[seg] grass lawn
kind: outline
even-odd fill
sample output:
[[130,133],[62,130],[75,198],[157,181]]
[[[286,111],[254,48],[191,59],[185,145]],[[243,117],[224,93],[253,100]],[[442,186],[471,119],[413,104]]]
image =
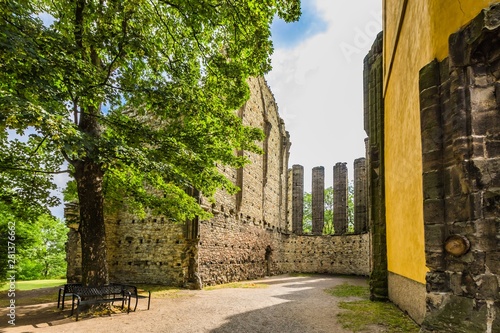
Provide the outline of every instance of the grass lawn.
[[383,332],[392,333],[418,333],[420,329],[418,325],[414,322],[391,302],[373,302],[369,300],[369,289],[365,286],[356,286],[345,283],[326,290],[324,291],[333,296],[349,298],[348,300],[339,302],[339,307],[344,310],[338,314],[338,321],[344,328],[354,332],[368,332],[372,327],[382,328]]
[[[16,281],[16,290],[30,290],[44,288],[60,286],[65,284],[66,283],[66,279],[49,279],[47,280],[42,280],[20,281]],[[9,289],[9,284],[8,282],[6,283],[2,283],[0,286],[0,291],[4,291]]]

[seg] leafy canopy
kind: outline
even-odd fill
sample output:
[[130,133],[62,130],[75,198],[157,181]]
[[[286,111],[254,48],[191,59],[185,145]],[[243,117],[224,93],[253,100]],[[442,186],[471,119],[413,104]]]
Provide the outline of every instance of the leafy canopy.
[[[235,150],[260,151],[257,141],[263,139],[261,131],[245,126],[235,112],[249,96],[247,77],[261,75],[270,70],[269,56],[272,52],[269,26],[276,14],[288,21],[296,20],[300,14],[300,0],[114,0],[108,1],[86,0],[16,0],[0,2],[0,166],[0,182],[10,182],[6,189],[40,189],[33,192],[33,200],[40,206],[56,203],[47,191],[53,188],[51,174],[61,172],[62,157],[69,162],[71,171],[75,161],[90,160],[99,165],[104,171],[104,189],[107,207],[121,205],[125,196],[131,208],[140,211],[151,206],[175,219],[183,220],[203,213],[195,199],[188,196],[184,189],[194,187],[210,197],[219,187],[234,193],[236,187],[217,170],[218,163],[238,168],[249,161],[235,154]],[[7,134],[10,129],[31,137],[28,142],[13,141]],[[42,22],[41,17],[50,18],[50,24]],[[14,190],[0,197],[14,196]]]

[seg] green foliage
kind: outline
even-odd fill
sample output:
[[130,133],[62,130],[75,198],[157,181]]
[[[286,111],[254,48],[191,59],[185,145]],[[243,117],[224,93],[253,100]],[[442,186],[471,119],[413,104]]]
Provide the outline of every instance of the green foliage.
[[30,225],[32,232],[32,242],[28,248],[19,251],[17,269],[17,278],[23,280],[30,280],[54,278],[66,275],[65,246],[67,238],[67,229],[63,221],[56,219],[49,215],[41,215],[34,225]]
[[0,201],[3,211],[8,210],[13,217],[19,220],[28,220],[33,221],[41,214],[48,213],[48,207],[58,205],[60,200],[49,191],[57,188],[53,182],[54,174],[45,172],[49,170],[59,172],[62,161],[62,156],[53,153],[53,149],[45,139],[32,134],[26,134],[23,139],[11,131],[9,140],[7,131],[1,131],[2,124],[0,122]]
[[[324,190],[324,223],[323,234],[334,234],[333,215],[333,198],[334,192],[333,187],[329,187]],[[303,233],[312,233],[312,194],[307,192],[304,195],[304,204],[303,227]],[[353,183],[351,180],[348,185],[348,232],[354,232],[354,194]]]
[[[67,229],[64,223],[60,220],[56,219],[49,215],[41,215],[34,224],[14,219],[10,214],[0,210],[0,227],[3,244],[7,244],[6,231],[10,222],[15,222],[15,238],[14,242],[16,250],[15,259],[15,272],[17,280],[28,280],[54,278],[66,275],[65,246]],[[5,279],[7,272],[7,262],[2,262],[8,256],[2,253],[1,260],[1,278]]]
[[304,193],[303,205],[304,209],[303,210],[303,232],[306,233],[311,233],[312,231],[312,194],[307,192]]
[[[0,282],[6,279],[9,272],[8,269],[10,264],[18,265],[20,258],[20,253],[29,249],[31,245],[35,242],[36,234],[36,229],[32,223],[22,223],[11,210],[9,206],[2,202],[0,202],[0,242],[3,246],[0,246]],[[13,255],[15,262],[9,261],[8,252],[8,245],[14,247],[16,251],[9,251],[10,253],[14,252]],[[14,235],[9,234],[10,230],[14,230]]]
[[[60,172],[58,167],[63,156],[72,166],[85,160],[97,163],[105,172],[106,206],[121,205],[124,197],[128,198],[130,208],[139,212],[151,207],[177,220],[205,214],[183,190],[192,186],[210,197],[220,187],[232,193],[238,189],[218,171],[217,164],[239,167],[248,162],[246,158],[235,154],[235,150],[260,151],[255,141],[264,138],[261,131],[243,125],[235,112],[249,96],[247,77],[261,75],[270,70],[270,55],[273,51],[269,26],[276,14],[288,21],[296,20],[300,14],[299,0],[280,0],[224,2],[204,1],[180,1],[170,2],[137,0],[103,1],[35,1],[19,0],[0,3],[0,37],[2,70],[0,74],[0,130],[4,131],[2,146],[16,154],[23,149],[5,141],[7,128],[22,133],[29,131],[33,142],[24,154],[35,160],[28,163],[12,159],[3,172],[16,170],[32,177],[36,175],[46,182],[36,189],[44,189],[45,193],[33,193],[38,199],[51,197],[46,194],[51,182],[50,172]],[[41,155],[41,149],[32,149],[42,141],[55,159],[48,164],[48,155]],[[47,27],[38,17],[38,12],[53,16],[54,22]],[[19,188],[30,189],[30,184],[19,183]],[[36,161],[44,161],[44,165],[31,165]]]

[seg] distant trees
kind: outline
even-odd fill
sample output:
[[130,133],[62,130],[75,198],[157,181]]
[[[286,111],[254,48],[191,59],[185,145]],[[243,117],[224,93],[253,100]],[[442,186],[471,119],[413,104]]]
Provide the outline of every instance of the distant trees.
[[[0,258],[0,281],[5,279],[9,271],[9,264],[13,264],[13,269],[16,274],[16,279],[23,280],[27,280],[53,278],[64,276],[66,272],[65,248],[67,228],[62,221],[47,214],[42,214],[33,222],[29,222],[17,219],[4,205],[0,204],[0,241],[4,244]],[[15,261],[8,261],[9,256],[3,254],[7,248],[9,232],[9,226],[15,224],[14,242],[15,246],[14,256],[10,257]]]
[[[324,206],[324,223],[323,234],[334,234],[333,217],[333,195],[334,191],[332,186],[325,189],[324,194],[325,199]],[[312,233],[312,194],[307,192],[304,195],[304,204],[303,227],[303,233]],[[349,180],[348,189],[348,232],[354,232],[354,191],[353,182]]]

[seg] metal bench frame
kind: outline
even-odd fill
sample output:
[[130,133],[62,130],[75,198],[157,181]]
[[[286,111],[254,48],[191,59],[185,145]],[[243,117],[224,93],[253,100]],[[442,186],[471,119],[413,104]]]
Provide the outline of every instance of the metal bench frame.
[[148,293],[147,295],[143,295],[138,293],[137,287],[133,285],[115,284],[112,285],[118,285],[122,286],[122,287],[126,293],[128,293],[130,298],[135,298],[135,305],[133,310],[135,313],[138,304],[138,300],[141,299],[148,299],[148,303],[147,310],[149,310],[150,309],[151,291],[143,291]]
[[118,301],[122,301],[122,309],[127,301],[127,313],[130,313],[130,305],[131,293],[126,290],[122,285],[114,284],[100,287],[93,287],[75,286],[73,290],[72,299],[72,304],[71,317],[74,313],[75,308],[76,310],[76,321],[78,321],[80,309],[82,305],[87,305],[109,303],[113,303]]
[[79,287],[83,285],[80,283],[70,283],[65,285],[59,289],[57,305],[58,309],[61,305],[61,310],[64,310],[65,301],[66,297],[72,297],[73,293],[75,287]]

